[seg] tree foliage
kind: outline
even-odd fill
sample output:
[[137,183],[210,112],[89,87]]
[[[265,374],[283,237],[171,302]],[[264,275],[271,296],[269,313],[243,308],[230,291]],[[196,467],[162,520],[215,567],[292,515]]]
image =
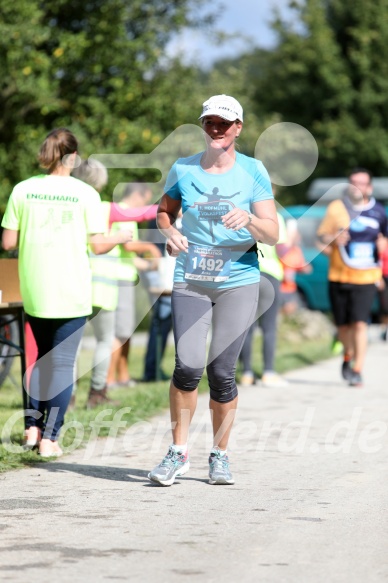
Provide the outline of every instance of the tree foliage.
[[[194,98],[187,88],[192,74],[188,69],[187,79],[177,65],[171,76],[163,77],[162,68],[165,47],[171,36],[185,26],[201,26],[206,20],[199,21],[193,9],[204,0],[98,0],[44,0],[2,0],[0,7],[0,64],[2,75],[0,82],[0,107],[2,114],[0,125],[0,204],[3,209],[13,184],[38,171],[36,160],[37,150],[47,132],[58,126],[68,126],[79,138],[83,155],[99,152],[150,152],[177,123],[176,113],[181,124],[190,107],[190,98]],[[132,180],[123,171],[120,176],[116,173],[115,179]]]
[[[240,151],[252,155],[261,132],[273,123],[284,121],[299,123],[311,131],[318,143],[320,156],[316,174],[330,176],[341,175],[354,165],[368,166],[375,174],[386,175],[388,163],[388,99],[388,0],[290,0],[295,18],[286,22],[278,15],[272,24],[279,40],[271,50],[257,49],[248,54],[218,62],[210,71],[184,65],[179,58],[167,60],[165,48],[170,38],[184,26],[205,26],[210,19],[198,19],[200,3],[216,14],[216,6],[208,0],[73,0],[3,0],[0,4],[0,106],[2,113],[0,121],[0,206],[3,210],[13,184],[38,171],[36,154],[43,137],[54,127],[67,126],[78,136],[83,156],[95,153],[149,153],[180,124],[195,123],[202,102],[213,94],[230,93],[240,100],[245,110],[245,127],[240,139]],[[145,171],[122,170],[110,171],[111,181],[106,193],[110,193],[115,183],[145,177]],[[157,174],[147,171],[148,179],[158,180]]]
[[258,52],[250,56],[252,64],[260,59],[259,71],[255,79],[257,108],[263,109],[267,112],[277,112],[283,120],[301,124],[313,134],[319,144],[320,159],[317,171],[320,175],[341,176],[353,165],[365,165],[381,176],[387,174],[388,156],[388,101],[386,97],[388,86],[388,0],[354,0],[348,3],[341,0],[306,0],[290,3],[296,16],[292,24],[277,17],[273,24],[278,36],[278,45],[273,51],[269,51],[265,58]]

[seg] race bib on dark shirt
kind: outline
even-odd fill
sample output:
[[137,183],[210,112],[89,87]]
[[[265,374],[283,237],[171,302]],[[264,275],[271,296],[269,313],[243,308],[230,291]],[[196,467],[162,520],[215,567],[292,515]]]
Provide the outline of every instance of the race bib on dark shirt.
[[375,247],[373,243],[369,242],[349,242],[349,257],[352,259],[357,259],[368,260],[372,263],[374,263],[374,253]]

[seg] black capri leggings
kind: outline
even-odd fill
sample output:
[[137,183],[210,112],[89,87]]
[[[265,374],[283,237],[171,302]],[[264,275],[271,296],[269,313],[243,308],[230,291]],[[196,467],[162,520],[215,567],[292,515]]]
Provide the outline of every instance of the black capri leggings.
[[[196,389],[206,366],[211,398],[217,402],[231,402],[237,395],[237,388],[235,380],[236,363],[248,330],[255,319],[259,293],[259,283],[227,289],[211,289],[193,284],[175,283],[172,295],[172,314],[176,353],[173,380],[175,387],[181,390],[192,391]],[[207,335],[212,324],[212,332],[208,356],[206,359]]]

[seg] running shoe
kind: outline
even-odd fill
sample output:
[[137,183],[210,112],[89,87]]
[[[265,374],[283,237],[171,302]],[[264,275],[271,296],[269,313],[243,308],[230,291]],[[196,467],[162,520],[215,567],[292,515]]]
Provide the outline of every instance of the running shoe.
[[350,361],[343,361],[341,369],[341,373],[344,380],[350,381],[350,380],[352,376],[353,372]]
[[349,380],[349,385],[355,387],[359,387],[363,386],[363,381],[360,373],[355,371],[352,371]]
[[269,371],[264,373],[261,379],[261,386],[268,388],[283,388],[288,387],[289,384],[287,380],[282,377],[277,373],[273,371]]
[[209,457],[209,484],[216,485],[231,485],[235,483],[229,468],[229,460],[226,454],[222,455],[216,450],[212,450]]
[[184,475],[190,468],[188,452],[184,454],[181,452],[176,452],[170,445],[168,452],[160,464],[153,469],[148,475],[148,478],[153,482],[165,486],[169,486],[173,484],[176,477]]
[[240,382],[239,384],[244,387],[246,387],[251,386],[255,384],[255,380],[254,375],[252,372],[248,371],[246,372],[244,372],[241,376]]

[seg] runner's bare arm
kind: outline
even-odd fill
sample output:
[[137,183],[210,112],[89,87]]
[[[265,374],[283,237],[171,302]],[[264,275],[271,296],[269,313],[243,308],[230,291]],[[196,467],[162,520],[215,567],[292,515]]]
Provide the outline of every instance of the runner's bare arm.
[[160,200],[157,216],[157,220],[158,228],[167,239],[166,246],[167,251],[170,255],[175,257],[179,255],[182,251],[187,253],[188,247],[188,241],[186,237],[182,235],[174,225],[181,208],[181,201],[173,199],[165,193]]

